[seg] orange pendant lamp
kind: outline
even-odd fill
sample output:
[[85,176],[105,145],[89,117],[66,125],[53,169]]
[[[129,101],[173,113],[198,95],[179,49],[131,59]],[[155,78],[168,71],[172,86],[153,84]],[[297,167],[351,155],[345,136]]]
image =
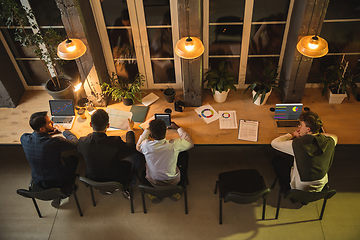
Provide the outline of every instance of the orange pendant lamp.
[[313,36],[305,36],[301,38],[297,45],[297,50],[302,54],[308,57],[315,58],[317,58],[325,56],[328,52],[329,51],[328,47],[328,43],[322,38],[315,35]]
[[57,48],[57,54],[59,57],[60,58],[66,60],[73,60],[78,58],[82,56],[86,51],[86,47],[82,41],[78,39],[72,39],[68,38],[68,39],[60,43]]
[[193,59],[198,57],[202,55],[204,51],[204,46],[200,39],[195,37],[190,37],[189,24],[189,7],[188,0],[186,0],[186,24],[188,35],[188,37],[181,38],[177,43],[175,49],[175,53],[180,57],[186,59]]
[[175,49],[175,53],[180,57],[186,59],[193,59],[198,57],[202,55],[204,51],[204,47],[200,39],[195,37],[184,37],[179,40],[176,45]]

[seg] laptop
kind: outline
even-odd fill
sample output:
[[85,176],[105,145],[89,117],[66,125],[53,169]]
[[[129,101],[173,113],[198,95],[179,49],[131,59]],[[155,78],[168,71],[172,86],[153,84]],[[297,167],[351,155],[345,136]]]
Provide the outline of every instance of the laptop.
[[75,114],[73,100],[49,100],[49,102],[51,113],[51,118],[50,118],[54,123],[54,125],[60,125],[64,127],[66,129],[71,129],[74,123],[75,118]]
[[274,120],[275,118],[275,124],[276,132],[279,133],[292,133],[297,129],[299,124],[300,124],[299,117],[302,111],[303,105],[302,103],[294,103],[290,104],[276,104],[275,113]]

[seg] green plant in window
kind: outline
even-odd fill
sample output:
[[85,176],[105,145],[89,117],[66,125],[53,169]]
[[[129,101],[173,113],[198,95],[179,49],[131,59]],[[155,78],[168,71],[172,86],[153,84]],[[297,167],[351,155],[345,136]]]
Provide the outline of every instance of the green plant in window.
[[[14,0],[0,0],[0,17],[3,19],[6,26],[14,29],[14,40],[20,43],[20,45],[31,48],[33,52],[38,57],[45,68],[56,90],[61,90],[67,86],[62,86],[55,68],[56,62],[61,63],[64,61],[58,59],[57,54],[57,46],[62,41],[61,37],[54,29],[50,28],[42,35],[38,27],[35,22],[35,18],[32,10],[21,5]],[[53,70],[55,77],[53,77],[49,69],[49,68]],[[27,26],[31,28],[26,30]]]
[[215,94],[215,91],[219,91],[220,93],[223,91],[227,91],[230,89],[237,90],[235,86],[236,82],[234,78],[232,73],[228,70],[228,64],[226,61],[222,61],[221,63],[220,61],[219,68],[217,69],[212,69],[206,72],[205,79],[204,83],[205,82],[207,82],[207,84],[206,88],[208,89],[212,89],[213,94]]
[[146,93],[140,89],[144,86],[145,79],[144,75],[138,73],[134,79],[130,81],[127,77],[119,76],[114,73],[111,74],[110,79],[111,84],[105,83],[105,82],[101,85],[104,94],[107,94],[112,97],[113,100],[120,100],[122,97],[126,99],[139,100],[137,101],[142,102],[142,100],[141,93]]

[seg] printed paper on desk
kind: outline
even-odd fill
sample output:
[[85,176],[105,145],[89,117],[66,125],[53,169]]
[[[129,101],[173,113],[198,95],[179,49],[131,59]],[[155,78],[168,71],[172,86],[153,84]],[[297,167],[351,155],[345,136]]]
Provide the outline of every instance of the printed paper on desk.
[[207,124],[212,122],[218,119],[219,119],[220,115],[214,110],[212,106],[208,104],[209,105],[206,105],[196,108],[195,111],[198,115],[198,116],[204,120]]
[[142,104],[146,106],[149,106],[150,105],[159,99],[159,97],[153,93],[152,92],[143,98],[142,99]]
[[146,120],[146,121],[139,125],[139,127],[143,130],[147,129],[149,127],[149,123],[156,118],[154,117],[156,116],[152,116],[152,117]]
[[128,128],[129,126],[128,121],[129,117],[131,120],[133,113],[131,112],[118,110],[116,109],[107,108],[106,110],[107,114],[108,112],[109,118],[110,127],[125,130],[129,130]]
[[259,122],[257,121],[244,120],[240,120],[239,122],[239,126],[238,139],[240,140],[244,140],[257,142],[258,140],[258,130]]
[[220,115],[219,121],[220,129],[237,129],[237,124],[236,111],[219,111],[219,115]]

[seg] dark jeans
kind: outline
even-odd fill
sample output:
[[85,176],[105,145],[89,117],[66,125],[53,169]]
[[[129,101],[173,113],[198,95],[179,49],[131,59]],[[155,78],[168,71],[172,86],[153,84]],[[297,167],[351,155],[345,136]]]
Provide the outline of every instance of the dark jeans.
[[137,152],[134,152],[120,160],[121,161],[126,161],[130,162],[132,166],[132,171],[130,172],[135,172],[134,176],[131,183],[131,186],[134,186],[136,182],[137,178],[137,173],[139,172],[140,168],[142,162],[145,162],[145,159],[143,154],[139,152],[135,151]]
[[292,163],[284,159],[283,157],[279,156],[275,156],[272,160],[271,162],[274,170],[278,178],[281,190],[284,193],[291,189],[290,184],[290,177],[291,169],[293,165]]
[[180,171],[180,181],[178,185],[184,186],[185,182],[187,178],[187,173],[189,156],[188,152],[184,151],[179,153],[178,158],[177,165]]

